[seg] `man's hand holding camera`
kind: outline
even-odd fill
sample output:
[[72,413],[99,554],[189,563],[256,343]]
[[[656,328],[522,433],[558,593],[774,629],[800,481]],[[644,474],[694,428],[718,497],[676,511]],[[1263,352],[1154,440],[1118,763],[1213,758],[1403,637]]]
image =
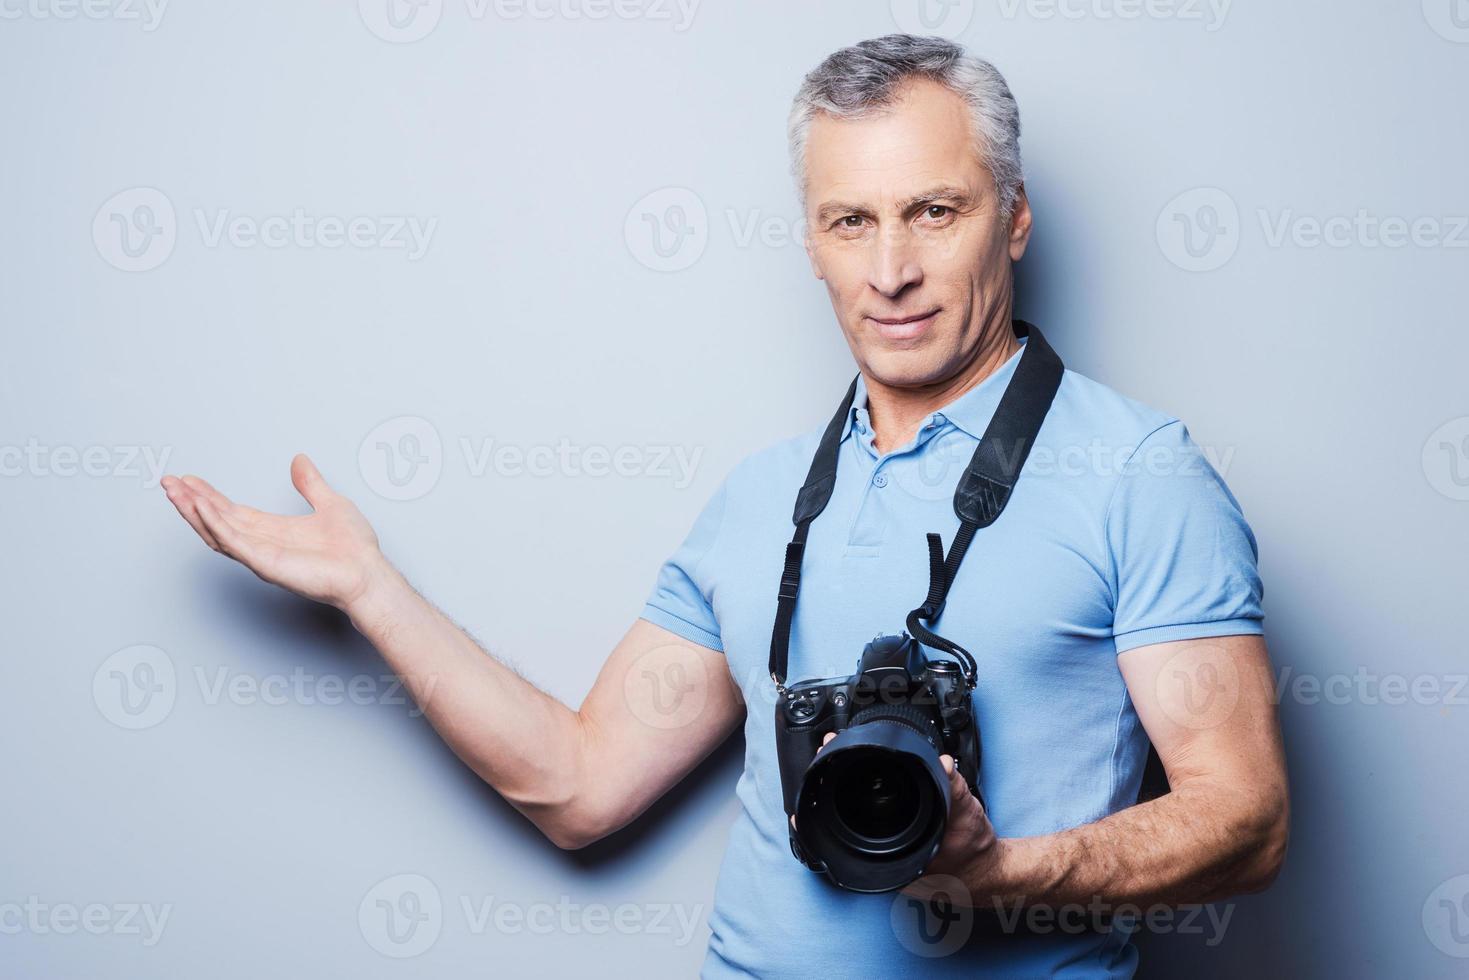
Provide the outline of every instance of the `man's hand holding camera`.
[[939,849],[922,876],[903,889],[904,893],[925,899],[939,890],[953,899],[952,888],[945,887],[945,879],[958,879],[969,891],[974,901],[981,902],[991,893],[998,893],[1000,864],[1003,852],[1003,843],[998,837],[979,798],[971,791],[964,776],[959,772],[951,755],[940,755],[940,762],[948,776],[950,800],[947,823]]

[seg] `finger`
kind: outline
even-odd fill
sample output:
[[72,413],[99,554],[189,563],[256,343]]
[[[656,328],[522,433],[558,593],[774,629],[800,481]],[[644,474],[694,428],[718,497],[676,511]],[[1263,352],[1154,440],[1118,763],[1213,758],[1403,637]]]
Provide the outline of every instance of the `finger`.
[[274,516],[247,505],[236,503],[216,489],[206,480],[193,474],[182,477],[182,482],[197,494],[210,501],[217,512],[223,515],[228,515],[233,523],[251,530],[256,530],[268,519]]
[[956,767],[950,777],[950,789],[951,801],[963,801],[964,806],[973,810],[976,820],[986,819],[983,805],[973,791],[964,775],[958,771]]
[[204,542],[207,546],[216,551],[220,550],[218,543],[199,517],[195,504],[195,493],[185,484],[176,478],[166,478],[162,483],[168,498],[174,505],[180,514]]
[[201,477],[192,474],[182,477],[182,482],[197,494],[210,502],[218,512],[224,513],[230,511],[234,506],[233,502]]
[[958,769],[952,756],[944,754],[940,756],[940,761],[948,777],[950,795],[952,807],[967,799],[977,803],[968,785],[967,779]]
[[953,792],[965,795],[972,795],[966,778],[953,763],[951,758],[948,769],[950,778],[951,788]]
[[222,552],[248,565],[252,547],[243,534],[236,528],[206,499],[201,497],[196,500],[196,509],[205,526],[218,543]]
[[303,452],[293,458],[290,471],[293,484],[298,491],[314,509],[319,509],[331,500],[333,492],[312,461]]

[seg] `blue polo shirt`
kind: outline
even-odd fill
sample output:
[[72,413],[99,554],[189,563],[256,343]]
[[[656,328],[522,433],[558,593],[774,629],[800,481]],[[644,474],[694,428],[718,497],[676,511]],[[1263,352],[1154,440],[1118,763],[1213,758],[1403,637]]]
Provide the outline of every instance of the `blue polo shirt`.
[[[973,702],[983,742],[981,782],[990,817],[1000,837],[1041,835],[1092,822],[1135,803],[1148,745],[1115,660],[1119,652],[1172,640],[1263,632],[1255,541],[1236,501],[1182,423],[1068,369],[1007,509],[994,525],[978,533],[953,584],[937,630],[974,653],[980,669]],[[741,805],[718,878],[703,976],[814,977],[1128,977],[1138,957],[1124,930],[995,928],[999,915],[948,912],[902,895],[863,895],[842,891],[796,862],[790,851],[773,735],[775,689],[766,669],[776,597],[793,504],[826,424],[748,456],[725,477],[674,554],[663,564],[641,617],[723,654],[747,704],[745,768],[736,788]],[[877,453],[862,380],[843,433],[834,496],[811,527],[790,646],[790,682],[851,674],[864,645],[879,633],[897,633],[929,588],[925,532],[940,531],[946,548],[958,527],[952,494],[1021,357],[1017,351],[997,373],[926,419],[910,443]]]

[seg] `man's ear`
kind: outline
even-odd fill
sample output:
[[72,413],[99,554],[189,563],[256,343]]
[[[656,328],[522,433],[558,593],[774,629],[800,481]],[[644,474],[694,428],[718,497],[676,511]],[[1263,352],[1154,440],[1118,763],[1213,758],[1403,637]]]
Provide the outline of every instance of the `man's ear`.
[[1009,234],[1009,252],[1012,262],[1018,262],[1023,256],[1026,250],[1031,232],[1033,219],[1023,182],[1018,188],[1010,219]]

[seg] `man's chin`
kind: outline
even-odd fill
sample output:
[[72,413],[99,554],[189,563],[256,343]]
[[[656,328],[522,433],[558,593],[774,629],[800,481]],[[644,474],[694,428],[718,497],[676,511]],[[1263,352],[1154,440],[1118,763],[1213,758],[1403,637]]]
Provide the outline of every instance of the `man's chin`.
[[865,360],[866,373],[874,380],[887,387],[900,388],[921,387],[944,379],[943,365],[935,362],[928,352],[918,351],[884,351],[868,351]]

